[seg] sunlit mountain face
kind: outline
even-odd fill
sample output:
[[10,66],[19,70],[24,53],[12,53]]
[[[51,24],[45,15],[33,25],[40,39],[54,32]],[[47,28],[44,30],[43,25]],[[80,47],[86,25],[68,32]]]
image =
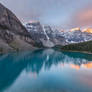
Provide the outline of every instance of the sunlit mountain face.
[[82,31],[83,32],[92,33],[92,28],[87,28]]
[[85,32],[91,34],[92,34],[92,28],[84,28],[84,29],[77,27],[78,28],[74,28],[70,29],[70,32],[77,31]]
[[73,28],[69,31],[71,32],[76,31],[80,31],[80,28]]

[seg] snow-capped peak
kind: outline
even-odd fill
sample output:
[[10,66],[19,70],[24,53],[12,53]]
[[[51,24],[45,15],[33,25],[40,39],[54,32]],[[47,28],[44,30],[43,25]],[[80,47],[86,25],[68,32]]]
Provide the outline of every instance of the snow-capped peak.
[[92,33],[92,28],[86,28],[81,31],[83,32]]
[[69,31],[71,32],[76,31],[80,31],[80,28],[73,28]]

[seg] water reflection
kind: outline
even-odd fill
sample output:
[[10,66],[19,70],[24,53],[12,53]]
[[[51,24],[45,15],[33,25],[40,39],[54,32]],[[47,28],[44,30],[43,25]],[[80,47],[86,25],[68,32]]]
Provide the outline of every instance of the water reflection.
[[[30,75],[36,77],[42,72],[43,69],[44,73],[46,71],[50,71],[50,70],[53,66],[57,66],[55,67],[56,69],[58,65],[59,66],[63,68],[66,64],[67,65],[72,68],[79,70],[81,68],[85,68],[92,69],[92,55],[90,54],[75,53],[69,52],[62,52],[56,51],[52,49],[48,49],[44,50],[37,50],[33,52],[12,53],[8,54],[0,55],[0,92],[5,90],[14,84],[17,79],[21,74],[24,70],[28,73],[32,74]],[[66,91],[61,91],[64,92]],[[7,90],[6,92],[8,92]]]
[[92,68],[92,61],[91,63],[92,59],[92,55],[90,54],[74,53],[76,52],[72,53],[74,52],[70,53],[72,52],[61,52],[55,51],[51,49],[47,49],[47,50],[36,51],[34,52],[35,56],[34,54],[30,60],[34,62],[30,62],[29,67],[26,68],[29,68],[29,72],[31,70],[33,72],[39,73],[41,69],[43,66],[44,64],[44,69],[47,70],[45,69],[49,70],[50,69],[52,65],[59,65],[57,64],[62,63],[63,66],[62,67],[66,64],[70,64],[70,66],[74,68],[75,66],[76,69],[80,69],[81,66],[85,66],[87,68]]

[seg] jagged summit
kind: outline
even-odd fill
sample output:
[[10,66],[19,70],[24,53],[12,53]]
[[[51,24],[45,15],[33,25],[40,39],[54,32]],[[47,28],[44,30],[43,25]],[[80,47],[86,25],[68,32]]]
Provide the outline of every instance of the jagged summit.
[[66,44],[65,38],[62,36],[61,36],[59,31],[55,30],[54,30],[48,25],[41,25],[40,22],[31,22],[33,23],[28,22],[25,26],[28,31],[30,34],[32,38],[33,41],[34,39],[34,42],[38,45],[45,47],[53,47],[57,45],[61,45],[61,46]]
[[82,33],[83,32],[91,33],[92,35],[92,28],[85,28],[87,29],[83,29]]
[[72,28],[74,29],[70,29],[70,31],[62,31],[61,34],[64,38],[65,37],[67,43],[68,41],[68,44],[73,43],[78,43],[92,40],[92,34],[86,31],[86,32],[82,30],[79,28]]
[[79,27],[75,28],[72,28],[70,31],[70,32],[81,31]]

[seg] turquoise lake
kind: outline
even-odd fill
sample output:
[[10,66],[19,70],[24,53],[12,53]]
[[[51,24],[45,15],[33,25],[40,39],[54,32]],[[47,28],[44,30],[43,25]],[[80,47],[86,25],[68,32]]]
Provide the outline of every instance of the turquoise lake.
[[23,52],[17,53],[1,54],[0,57],[0,92],[92,92],[92,55],[90,54],[86,54],[75,52],[61,52],[51,49],[46,49],[42,50],[37,50],[32,52],[30,51]]

